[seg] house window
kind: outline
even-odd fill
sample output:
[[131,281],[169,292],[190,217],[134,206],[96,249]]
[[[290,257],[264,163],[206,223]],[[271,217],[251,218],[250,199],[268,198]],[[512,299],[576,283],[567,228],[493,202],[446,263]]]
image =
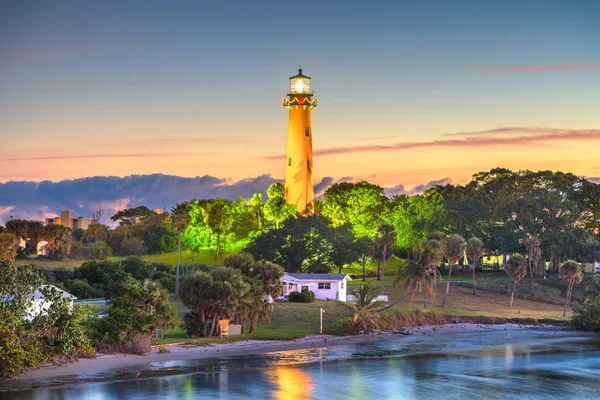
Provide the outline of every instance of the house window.
[[305,127],[305,136],[308,136],[306,137],[310,136],[310,129],[309,127]]
[[293,287],[293,283],[288,283],[289,288],[292,288]]
[[340,284],[340,289],[343,289],[344,288],[344,284],[343,280]]
[[292,158],[290,158],[292,157],[288,158],[288,166],[292,166]]
[[330,283],[328,282],[319,282],[318,285],[318,289],[330,290]]

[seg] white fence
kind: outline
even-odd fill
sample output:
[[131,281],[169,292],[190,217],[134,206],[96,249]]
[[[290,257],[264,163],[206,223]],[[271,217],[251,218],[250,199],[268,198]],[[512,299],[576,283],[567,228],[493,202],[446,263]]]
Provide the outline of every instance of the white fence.
[[[379,295],[372,301],[385,302],[387,303],[389,301],[387,295]],[[346,297],[346,301],[349,302],[355,302],[357,301],[356,296],[352,295],[347,295]]]

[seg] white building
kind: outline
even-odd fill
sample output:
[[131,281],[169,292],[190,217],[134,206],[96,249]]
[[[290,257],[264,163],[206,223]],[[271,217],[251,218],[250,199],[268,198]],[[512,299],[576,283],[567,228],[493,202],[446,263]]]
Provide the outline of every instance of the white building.
[[[47,300],[42,292],[45,289],[52,289],[56,290],[60,294],[62,298],[66,298],[70,299],[70,306],[72,310],[73,302],[76,298],[76,297],[65,291],[64,291],[57,287],[52,285],[43,285],[27,298],[30,303],[28,307],[27,314],[23,319],[29,320],[33,319],[36,315],[42,315],[46,314],[52,303],[51,301]],[[1,301],[11,301],[12,297],[3,297]]]
[[287,298],[290,292],[300,292],[305,288],[311,291],[315,294],[315,298],[319,300],[333,300],[346,301],[347,283],[352,279],[346,274],[327,274],[317,273],[313,274],[301,273],[285,273],[282,279],[283,290],[282,297]]

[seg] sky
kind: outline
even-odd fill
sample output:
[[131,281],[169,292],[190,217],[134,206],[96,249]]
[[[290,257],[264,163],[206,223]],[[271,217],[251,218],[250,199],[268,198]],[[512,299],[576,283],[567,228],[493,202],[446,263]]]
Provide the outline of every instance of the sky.
[[313,111],[314,182],[364,179],[387,188],[399,187],[409,192],[435,181],[466,183],[473,173],[495,167],[562,170],[593,179],[600,177],[600,1],[372,1],[368,2],[196,1],[0,1],[0,184],[0,220],[20,194],[13,185],[50,180],[56,190],[60,181],[95,183],[83,178],[108,176],[126,178],[143,175],[189,178],[214,177],[218,186],[284,178],[288,112],[280,104],[301,62],[305,74],[310,76],[320,105]]

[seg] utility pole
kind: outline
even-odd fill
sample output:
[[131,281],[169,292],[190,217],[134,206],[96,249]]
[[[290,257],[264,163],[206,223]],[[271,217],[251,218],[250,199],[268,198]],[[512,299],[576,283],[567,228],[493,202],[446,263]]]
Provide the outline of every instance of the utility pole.
[[325,312],[322,307],[321,309],[320,307],[320,334],[324,333],[323,332],[323,313]]

